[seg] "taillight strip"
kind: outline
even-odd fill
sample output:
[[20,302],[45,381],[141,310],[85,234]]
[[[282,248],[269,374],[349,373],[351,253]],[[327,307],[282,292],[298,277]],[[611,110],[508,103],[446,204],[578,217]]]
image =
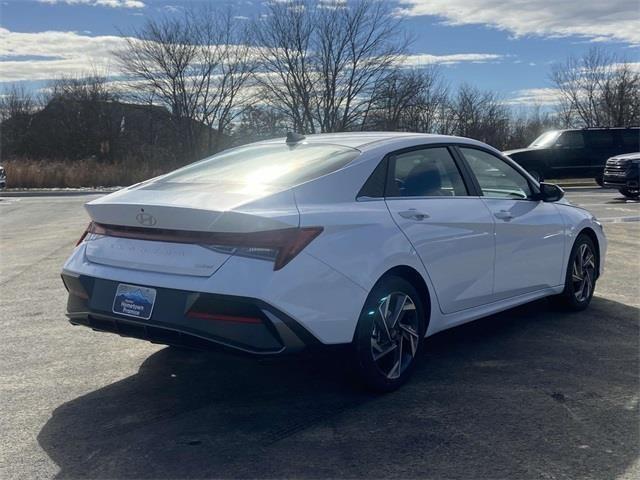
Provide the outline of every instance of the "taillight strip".
[[228,232],[207,232],[183,230],[155,229],[140,227],[118,226],[102,224],[94,222],[87,228],[87,233],[91,233],[114,237],[166,242],[200,244],[240,246],[279,247],[290,241],[291,237],[299,232],[321,232],[323,227],[315,227],[289,228],[274,230],[242,233]]
[[289,262],[323,231],[323,227],[296,227],[274,230],[241,233],[192,231],[109,225],[92,222],[88,228],[86,233],[123,238],[153,241],[207,245],[215,245],[235,247],[252,247],[278,249],[278,255],[274,263],[274,270],[279,270]]

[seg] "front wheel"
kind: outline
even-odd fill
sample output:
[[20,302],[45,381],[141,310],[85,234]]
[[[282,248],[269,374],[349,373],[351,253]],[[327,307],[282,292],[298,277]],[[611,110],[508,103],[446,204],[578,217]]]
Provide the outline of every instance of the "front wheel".
[[587,308],[592,298],[595,288],[597,278],[598,266],[598,254],[595,246],[589,235],[581,234],[576,240],[571,252],[567,268],[564,291],[556,297],[557,302],[560,306],[570,310],[579,311]]
[[602,175],[601,175],[594,177],[594,180],[598,186],[603,187],[604,187],[604,179]]
[[640,190],[631,190],[627,188],[622,188],[618,190],[621,194],[628,198],[634,199],[638,199],[640,195]]
[[416,289],[404,277],[390,276],[380,280],[372,290],[368,297],[359,319],[353,343],[353,350],[358,376],[368,387],[376,391],[387,392],[397,389],[408,379],[422,350],[423,340],[426,330],[426,321],[424,305]]

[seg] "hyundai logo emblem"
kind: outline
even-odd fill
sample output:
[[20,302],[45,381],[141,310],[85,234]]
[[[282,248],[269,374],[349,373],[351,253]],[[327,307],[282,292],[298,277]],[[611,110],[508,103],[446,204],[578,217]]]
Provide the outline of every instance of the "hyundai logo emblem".
[[136,219],[141,225],[146,226],[154,226],[157,222],[156,218],[152,215],[148,213],[141,213],[137,214]]

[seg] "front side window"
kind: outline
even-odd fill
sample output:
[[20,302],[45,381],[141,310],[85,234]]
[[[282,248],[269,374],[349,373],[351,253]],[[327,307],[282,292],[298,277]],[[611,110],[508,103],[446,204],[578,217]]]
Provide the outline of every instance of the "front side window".
[[476,178],[480,186],[484,196],[496,198],[525,199],[531,197],[532,193],[529,183],[523,175],[504,161],[496,156],[481,150],[461,147],[460,149]]
[[557,141],[557,145],[563,148],[584,148],[584,140],[583,135],[581,131],[566,131],[561,134]]
[[393,155],[389,158],[392,177],[388,184],[387,197],[466,196],[467,191],[461,175],[453,158],[446,147],[437,147],[420,149]]

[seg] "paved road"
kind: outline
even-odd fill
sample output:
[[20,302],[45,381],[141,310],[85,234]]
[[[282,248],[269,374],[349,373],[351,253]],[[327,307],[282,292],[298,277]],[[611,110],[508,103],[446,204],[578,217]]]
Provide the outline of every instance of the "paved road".
[[352,387],[341,358],[309,358],[260,362],[217,354],[183,352],[68,325],[64,317],[65,292],[57,274],[87,221],[80,205],[90,197],[0,199],[0,436],[0,479],[45,478],[344,477],[576,479],[636,478],[640,477],[639,382],[640,264],[640,205],[603,190],[577,189],[567,192],[570,199],[591,209],[602,219],[611,242],[606,275],[600,280],[592,308],[581,314],[558,313],[543,300],[428,338],[425,356],[412,381],[396,393],[375,397]]

